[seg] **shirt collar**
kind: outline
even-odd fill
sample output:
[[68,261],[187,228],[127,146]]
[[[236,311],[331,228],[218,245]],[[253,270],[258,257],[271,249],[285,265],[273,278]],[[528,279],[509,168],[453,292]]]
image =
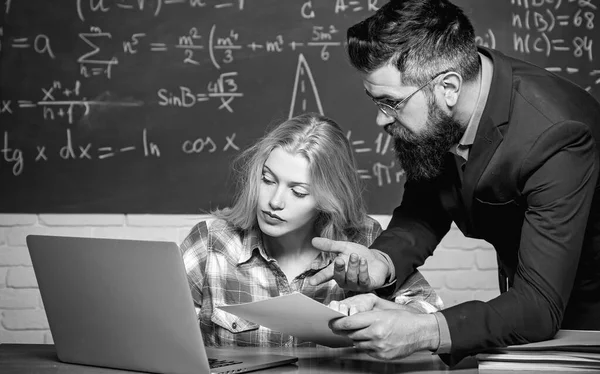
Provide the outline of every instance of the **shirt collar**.
[[245,232],[242,242],[242,251],[239,257],[238,261],[238,265],[242,264],[248,261],[252,256],[255,250],[263,257],[267,259],[269,258],[264,250],[264,246],[262,240],[259,229],[253,228]]
[[493,62],[487,57],[480,53],[479,56],[481,63],[481,79],[479,95],[476,104],[473,114],[472,114],[466,129],[461,139],[457,145],[451,149],[451,152],[468,160],[469,150],[474,142],[479,124],[483,114],[491,86],[493,71]]

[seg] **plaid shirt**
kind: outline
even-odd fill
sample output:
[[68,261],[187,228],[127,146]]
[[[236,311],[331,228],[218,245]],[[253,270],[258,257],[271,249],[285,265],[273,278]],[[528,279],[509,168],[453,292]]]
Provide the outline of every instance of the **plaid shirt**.
[[[295,292],[300,292],[324,304],[335,300],[339,301],[356,294],[340,288],[334,280],[314,287],[304,280],[318,271],[309,269],[289,282],[275,260],[265,252],[259,231],[241,232],[235,229],[225,221],[220,219],[212,219],[196,224],[180,246],[205,345],[213,346],[314,346],[314,344],[277,332],[242,319],[216,307],[257,301]],[[442,307],[441,301],[419,272],[415,272],[396,294],[395,301],[405,304],[410,303],[426,312],[436,311]],[[381,231],[380,225],[370,217],[369,226],[352,241],[369,246]],[[334,260],[336,254],[323,252],[316,258],[320,263],[319,269],[326,266]]]

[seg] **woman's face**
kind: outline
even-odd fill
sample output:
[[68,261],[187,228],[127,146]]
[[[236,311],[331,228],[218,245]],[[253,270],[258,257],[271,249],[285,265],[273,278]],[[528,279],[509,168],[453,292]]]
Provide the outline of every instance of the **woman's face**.
[[305,158],[299,155],[289,153],[277,146],[270,154],[263,167],[259,190],[257,213],[258,224],[263,233],[272,237],[280,237],[290,233],[303,235],[310,233],[313,229],[315,220],[317,216],[317,205],[310,185],[309,164]]

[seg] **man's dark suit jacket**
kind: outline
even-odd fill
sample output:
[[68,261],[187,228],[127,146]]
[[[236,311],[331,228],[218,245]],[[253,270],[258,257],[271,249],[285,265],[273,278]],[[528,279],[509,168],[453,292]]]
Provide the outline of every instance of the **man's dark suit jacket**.
[[452,345],[450,355],[441,357],[449,364],[488,348],[551,339],[559,328],[600,330],[600,187],[599,182],[600,104],[590,94],[564,79],[533,65],[506,56],[497,51],[481,48],[480,52],[492,58],[494,69],[491,88],[480,124],[466,164],[461,185],[453,153],[449,153],[443,175],[431,182],[406,182],[402,204],[395,209],[389,227],[371,246],[388,254],[394,264],[399,284],[431,255],[453,220],[466,236],[483,239],[493,245],[497,253],[499,272],[508,278],[510,289],[489,302],[469,301],[441,311],[449,324]]

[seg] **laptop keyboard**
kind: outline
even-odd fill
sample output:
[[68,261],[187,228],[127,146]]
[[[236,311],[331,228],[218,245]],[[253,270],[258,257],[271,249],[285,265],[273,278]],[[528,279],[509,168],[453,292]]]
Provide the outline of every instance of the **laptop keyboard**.
[[209,367],[212,369],[226,366],[238,364],[243,363],[240,361],[224,360],[220,359],[208,358],[209,363]]

